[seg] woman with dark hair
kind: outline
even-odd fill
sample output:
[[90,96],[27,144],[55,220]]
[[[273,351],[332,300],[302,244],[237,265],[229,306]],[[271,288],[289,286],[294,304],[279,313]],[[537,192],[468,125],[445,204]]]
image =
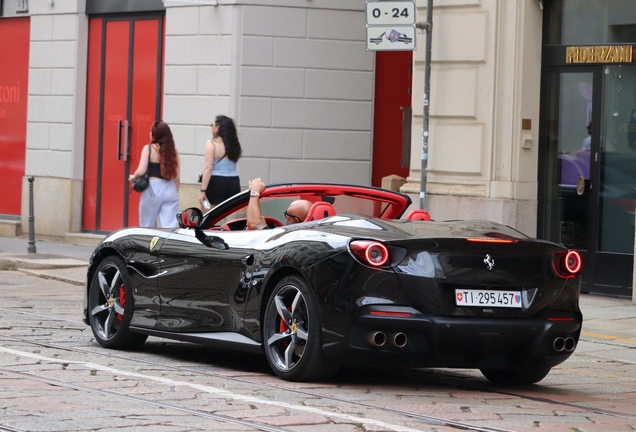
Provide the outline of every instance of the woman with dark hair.
[[173,228],[177,226],[176,215],[179,203],[178,192],[180,181],[180,170],[179,155],[175,146],[172,134],[168,125],[162,121],[156,121],[150,130],[151,143],[143,148],[137,170],[129,176],[129,182],[133,182],[148,172],[150,186],[142,192],[139,207],[140,227],[156,227],[158,216],[161,228]]
[[237,170],[237,163],[242,153],[241,146],[238,139],[236,126],[231,118],[219,114],[212,125],[212,138],[205,143],[205,164],[201,176],[201,192],[199,200],[205,212],[209,210],[226,199],[240,192],[240,182]]

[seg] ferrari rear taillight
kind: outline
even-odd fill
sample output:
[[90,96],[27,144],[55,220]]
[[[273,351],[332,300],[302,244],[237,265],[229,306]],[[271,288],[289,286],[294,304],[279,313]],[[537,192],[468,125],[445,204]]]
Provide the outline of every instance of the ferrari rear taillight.
[[556,272],[561,278],[571,278],[576,276],[580,272],[582,263],[581,257],[579,253],[573,250],[566,252],[560,252],[553,255],[553,265]]
[[565,260],[565,264],[566,268],[570,273],[575,274],[579,272],[581,268],[581,258],[577,251],[569,251],[566,255]]
[[350,248],[355,257],[364,264],[376,267],[380,267],[386,264],[389,258],[389,253],[386,247],[382,243],[371,241],[352,241],[350,244]]

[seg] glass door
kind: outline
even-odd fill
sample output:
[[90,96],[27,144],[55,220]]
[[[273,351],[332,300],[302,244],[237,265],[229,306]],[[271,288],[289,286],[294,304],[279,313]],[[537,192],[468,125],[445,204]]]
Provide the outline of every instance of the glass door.
[[582,292],[631,297],[633,270],[634,231],[636,204],[636,65],[600,65],[582,68],[546,68],[544,74],[542,132],[540,159],[539,237],[558,243],[581,252],[584,264]]
[[598,149],[593,155],[599,162],[598,235],[597,251],[595,258],[596,272],[594,283],[603,293],[630,296],[628,287],[632,287],[636,197],[636,65],[608,65],[602,67],[603,88],[602,99],[601,136]]
[[[599,73],[590,68],[581,68],[575,72],[557,68],[546,69],[544,80],[544,108],[542,123],[542,141],[540,186],[541,190],[539,229],[539,236],[546,239],[580,251],[585,262],[590,262],[590,251],[594,249],[594,234],[590,231],[594,217],[593,206],[594,199],[592,147],[596,140],[594,134],[598,135],[595,119],[599,82]],[[584,268],[590,271],[589,264]]]

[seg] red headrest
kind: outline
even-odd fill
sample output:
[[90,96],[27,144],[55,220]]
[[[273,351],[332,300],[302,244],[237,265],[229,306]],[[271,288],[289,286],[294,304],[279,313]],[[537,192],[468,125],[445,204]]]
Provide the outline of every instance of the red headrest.
[[430,221],[432,220],[429,214],[426,210],[418,209],[414,209],[410,211],[406,217],[407,220],[423,220]]
[[327,202],[320,201],[313,204],[309,211],[305,220],[305,222],[321,219],[331,216],[335,216],[336,214],[335,210],[331,204]]

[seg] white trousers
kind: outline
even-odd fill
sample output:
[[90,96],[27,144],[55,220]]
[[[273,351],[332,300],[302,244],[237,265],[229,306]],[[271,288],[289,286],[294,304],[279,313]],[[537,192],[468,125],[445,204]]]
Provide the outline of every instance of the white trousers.
[[179,201],[178,194],[175,182],[172,180],[154,179],[150,179],[150,186],[142,193],[139,205],[139,216],[140,220],[139,225],[142,227],[157,227],[157,217],[159,217],[159,223],[162,228],[173,228],[177,227],[177,222],[176,215],[178,211]]

